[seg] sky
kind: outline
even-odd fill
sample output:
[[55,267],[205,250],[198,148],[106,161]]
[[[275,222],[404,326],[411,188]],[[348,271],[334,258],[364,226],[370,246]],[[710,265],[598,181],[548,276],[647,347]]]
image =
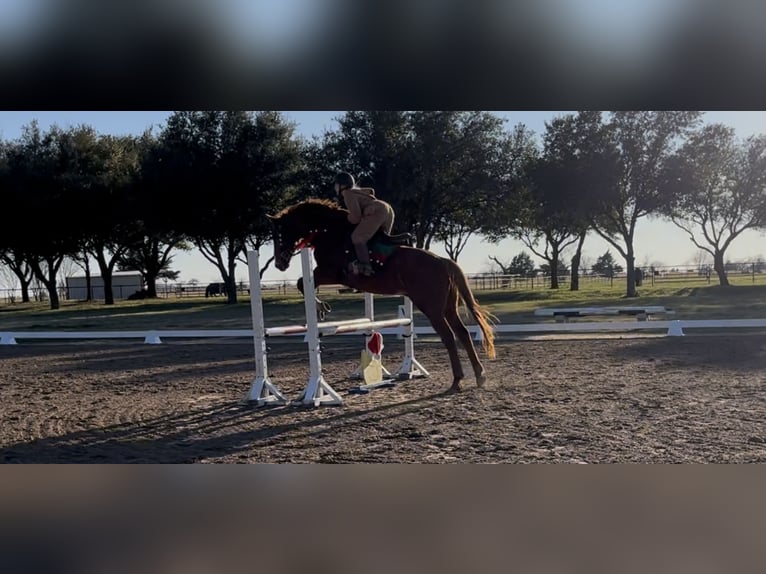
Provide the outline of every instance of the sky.
[[[21,128],[36,119],[43,130],[54,124],[63,128],[80,124],[89,124],[100,133],[117,135],[140,134],[148,128],[160,128],[172,112],[160,111],[0,111],[0,139],[13,140],[21,134]],[[699,252],[686,235],[671,223],[644,218],[638,221],[635,241],[638,265],[691,265]],[[472,237],[457,261],[467,274],[489,271],[492,265],[490,255],[506,263],[522,250],[529,252],[519,241],[507,239],[497,244],[487,243],[479,237]],[[766,133],[766,111],[707,111],[703,120],[710,123],[719,122],[732,126],[740,138]],[[304,137],[319,136],[336,126],[335,118],[343,115],[342,111],[287,111],[283,114],[296,124],[296,132]],[[178,252],[174,259],[173,268],[180,271],[179,281],[186,282],[196,278],[201,284],[220,280],[217,268],[195,251],[188,253]],[[754,260],[766,256],[765,236],[757,232],[746,232],[731,245],[728,255],[731,261]],[[540,136],[545,131],[545,121],[570,112],[562,111],[494,111],[506,120],[507,129],[521,122]],[[611,246],[593,234],[584,243],[584,265],[589,266]],[[270,267],[263,280],[296,280],[300,275],[300,260],[296,257],[290,267],[284,273]],[[236,276],[238,281],[247,281],[247,270],[245,264],[238,264]],[[436,254],[447,256],[439,243],[431,247]],[[262,259],[271,257],[272,247],[266,246],[261,255]],[[612,247],[613,255],[619,257]]]

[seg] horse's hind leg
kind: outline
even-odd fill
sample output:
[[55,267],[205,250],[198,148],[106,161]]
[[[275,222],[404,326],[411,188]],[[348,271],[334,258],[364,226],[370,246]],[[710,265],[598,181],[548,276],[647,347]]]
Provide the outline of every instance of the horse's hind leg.
[[470,335],[470,332],[462,321],[459,315],[456,301],[454,306],[449,303],[446,312],[446,318],[451,329],[454,333],[467,353],[468,357],[473,369],[478,387],[482,387],[486,381],[486,375],[482,363],[481,363]]
[[447,350],[453,374],[453,381],[449,391],[460,391],[460,382],[464,377],[464,375],[460,361],[455,336],[446,319],[442,316],[441,312],[437,315],[427,312],[421,307],[421,311],[428,317],[434,329],[441,339],[444,345]]

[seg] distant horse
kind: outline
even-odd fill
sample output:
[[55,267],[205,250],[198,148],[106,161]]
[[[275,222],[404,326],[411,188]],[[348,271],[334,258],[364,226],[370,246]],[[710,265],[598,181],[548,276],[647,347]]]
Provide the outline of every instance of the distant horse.
[[[363,291],[379,294],[408,296],[416,307],[427,317],[448,351],[453,375],[450,391],[460,391],[460,380],[464,378],[455,337],[467,351],[479,388],[486,382],[485,370],[479,359],[468,330],[458,315],[458,307],[461,298],[482,330],[484,350],[490,358],[495,358],[494,335],[490,322],[494,318],[476,302],[463,272],[455,262],[422,249],[393,244],[382,231],[369,242],[375,275],[371,277],[355,275],[348,270],[354,252],[349,238],[354,225],[347,221],[348,211],[327,200],[310,199],[286,208],[274,216],[269,216],[272,222],[275,251],[275,265],[281,272],[288,268],[292,256],[304,247],[313,247],[316,264],[314,275],[314,285],[341,284]],[[328,311],[330,306],[317,299],[318,304]],[[303,294],[302,277],[298,282],[298,287]]]
[[220,295],[227,295],[227,289],[225,283],[211,283],[206,287],[205,294],[206,298],[213,296]]

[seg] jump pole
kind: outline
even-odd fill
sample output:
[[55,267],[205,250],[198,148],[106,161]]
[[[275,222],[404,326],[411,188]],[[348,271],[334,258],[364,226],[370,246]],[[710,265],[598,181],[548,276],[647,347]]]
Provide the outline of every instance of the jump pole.
[[[317,322],[317,327],[322,334],[334,334],[333,330],[337,328],[344,327],[353,324],[363,328],[371,323],[368,319],[364,318],[359,319],[338,321]],[[265,329],[266,336],[280,336],[307,333],[307,325],[292,325],[281,327],[272,327]],[[345,332],[349,331],[346,328]]]
[[267,358],[263,310],[258,251],[251,251],[247,254],[251,295],[251,310],[253,329],[256,374],[246,400],[257,402],[257,406],[272,405],[286,405],[289,401],[269,379],[268,373]]

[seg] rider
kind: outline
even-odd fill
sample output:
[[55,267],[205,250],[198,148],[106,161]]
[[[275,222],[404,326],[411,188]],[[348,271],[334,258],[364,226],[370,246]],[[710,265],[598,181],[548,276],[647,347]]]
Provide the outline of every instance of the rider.
[[390,235],[395,218],[394,211],[390,204],[375,197],[374,189],[367,187],[361,188],[357,186],[353,176],[345,171],[336,175],[335,182],[335,192],[342,197],[346,207],[349,211],[348,220],[356,226],[351,236],[357,259],[353,264],[357,274],[372,276],[374,272],[370,262],[367,241],[372,238],[379,229]]

